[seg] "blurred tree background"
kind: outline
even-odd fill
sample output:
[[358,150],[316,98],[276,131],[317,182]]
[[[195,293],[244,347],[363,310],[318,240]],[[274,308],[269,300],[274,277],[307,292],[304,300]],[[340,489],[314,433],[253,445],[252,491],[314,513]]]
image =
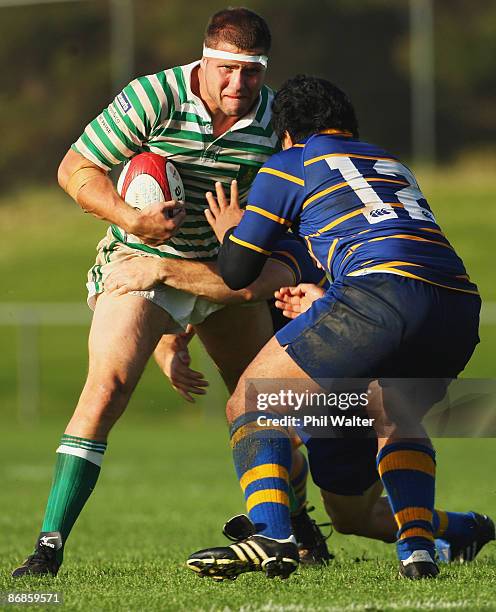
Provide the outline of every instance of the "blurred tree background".
[[[0,8],[0,61],[2,68],[0,103],[2,150],[0,157],[0,177],[5,190],[29,182],[53,182],[57,165],[68,147],[79,135],[83,128],[117,92],[113,91],[110,61],[110,4],[108,0],[85,0],[74,2]],[[241,3],[265,16],[273,31],[273,47],[267,81],[276,88],[288,77],[300,71],[329,78],[347,91],[357,107],[363,137],[386,147],[408,159],[412,147],[410,129],[409,0],[287,0],[283,3],[266,0],[254,0]],[[496,3],[492,0],[434,0],[435,89],[437,158],[441,162],[451,162],[468,151],[491,151],[496,135]],[[145,74],[192,61],[200,56],[203,31],[209,15],[226,4],[212,0],[193,3],[176,0],[134,0],[135,58],[134,75]]]

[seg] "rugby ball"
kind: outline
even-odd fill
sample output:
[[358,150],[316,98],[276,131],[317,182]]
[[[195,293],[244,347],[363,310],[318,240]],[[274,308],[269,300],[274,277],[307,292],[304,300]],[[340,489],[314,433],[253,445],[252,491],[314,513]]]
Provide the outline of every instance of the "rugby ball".
[[[120,196],[130,205],[140,210],[153,203],[176,200],[183,205],[185,197],[184,188],[181,178],[174,164],[161,155],[149,152],[144,152],[133,157],[124,167],[118,179],[117,190]],[[181,206],[171,210],[171,217],[180,210]]]

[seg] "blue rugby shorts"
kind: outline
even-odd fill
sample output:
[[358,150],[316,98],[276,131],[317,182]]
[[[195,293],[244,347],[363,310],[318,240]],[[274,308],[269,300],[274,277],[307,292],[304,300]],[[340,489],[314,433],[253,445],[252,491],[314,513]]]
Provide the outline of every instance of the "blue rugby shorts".
[[[479,340],[478,329],[481,302],[479,296],[445,289],[420,281],[392,274],[372,274],[361,277],[345,277],[333,283],[324,296],[313,304],[311,308],[277,332],[276,338],[296,363],[314,380],[355,378],[378,379],[386,385],[388,378],[429,378],[448,379],[455,378],[466,366]],[[310,438],[305,440],[313,479],[319,487],[337,494],[356,495],[362,493],[378,479],[375,463],[377,444],[374,438],[362,436],[357,438]],[[433,396],[432,403],[441,398]]]
[[275,335],[279,343],[299,366],[313,379],[338,378],[455,378],[466,366],[478,342],[479,315],[481,302],[479,296],[442,288],[420,281],[392,274],[371,274],[363,277],[345,277],[333,283],[324,296],[315,302],[309,310],[292,320]]

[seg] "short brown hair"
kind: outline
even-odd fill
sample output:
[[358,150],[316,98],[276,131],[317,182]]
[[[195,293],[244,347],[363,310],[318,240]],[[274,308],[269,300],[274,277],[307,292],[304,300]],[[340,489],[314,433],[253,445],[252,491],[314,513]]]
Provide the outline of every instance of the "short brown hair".
[[249,9],[242,7],[229,7],[214,14],[210,19],[206,28],[204,41],[206,46],[214,48],[221,42],[225,42],[235,46],[242,51],[261,50],[265,53],[269,52],[271,45],[271,36],[269,28],[264,19]]

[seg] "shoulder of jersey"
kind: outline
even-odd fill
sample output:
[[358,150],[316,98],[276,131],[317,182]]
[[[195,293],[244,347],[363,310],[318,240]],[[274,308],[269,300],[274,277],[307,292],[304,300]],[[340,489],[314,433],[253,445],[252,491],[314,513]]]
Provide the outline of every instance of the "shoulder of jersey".
[[380,158],[398,159],[381,147],[371,143],[357,139],[345,138],[336,138],[326,135],[320,134],[312,136],[307,142],[304,151],[304,156],[305,160],[324,154],[334,153],[345,155]]
[[272,155],[260,170],[261,174],[277,176],[284,178],[294,184],[299,184],[303,179],[302,153],[304,149],[292,147],[290,149],[284,150]]
[[271,156],[264,165],[263,168],[269,168],[286,172],[292,172],[297,168],[301,161],[304,148],[302,147],[292,147],[288,149],[279,151]]

